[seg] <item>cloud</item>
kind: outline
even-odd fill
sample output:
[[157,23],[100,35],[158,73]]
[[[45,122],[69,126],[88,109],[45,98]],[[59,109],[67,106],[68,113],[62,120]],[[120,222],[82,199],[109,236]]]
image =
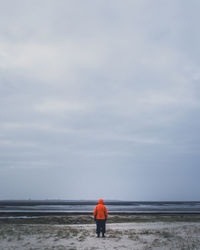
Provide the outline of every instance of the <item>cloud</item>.
[[[197,1],[143,1],[61,1],[21,1],[18,3],[10,0],[1,2],[0,47],[0,170],[2,174],[0,188],[9,191],[8,185],[14,186],[17,192],[6,192],[0,198],[24,198],[29,197],[50,198],[54,195],[69,198],[95,198],[99,191],[90,191],[105,176],[104,191],[108,198],[148,199],[147,186],[152,190],[152,199],[168,199],[167,186],[170,181],[170,169],[174,169],[176,175],[173,180],[173,189],[180,181],[180,186],[184,186],[191,166],[190,179],[196,176],[196,167],[199,163],[199,96],[199,58],[198,54],[200,38],[198,31],[199,18]],[[185,199],[192,197],[199,197],[195,190],[188,185],[189,190]],[[35,192],[33,186],[28,185],[30,193],[25,194],[27,180],[33,185],[35,180],[38,184],[38,188]],[[49,189],[52,179],[55,180],[55,190]],[[83,182],[85,180],[82,190],[73,183]],[[181,182],[178,178],[179,170],[184,175]],[[112,192],[106,192],[110,185],[112,179]],[[43,192],[44,180],[49,178]],[[179,199],[178,195],[171,195],[172,199]],[[167,173],[165,181],[162,170]],[[8,183],[3,182],[3,178],[8,179]],[[114,194],[115,188],[120,194]],[[131,194],[131,189],[138,190]],[[148,174],[151,181],[148,185]],[[162,181],[163,189],[159,189]],[[100,168],[103,172],[98,175]],[[173,193],[172,187],[169,193]]]
[[[60,100],[47,100],[39,104],[37,104],[35,108],[40,112],[45,113],[52,113],[56,114],[66,112],[71,112],[84,111],[84,107],[83,104],[75,102],[68,102]],[[86,108],[85,110],[87,110]]]

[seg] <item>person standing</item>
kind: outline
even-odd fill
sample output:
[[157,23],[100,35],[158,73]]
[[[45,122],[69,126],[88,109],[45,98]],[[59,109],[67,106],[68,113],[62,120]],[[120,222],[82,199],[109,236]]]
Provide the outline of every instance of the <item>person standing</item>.
[[101,236],[100,235],[100,232],[102,232],[102,237],[105,237],[105,235],[104,235],[106,231],[106,221],[108,217],[108,214],[106,206],[102,203],[104,203],[103,199],[99,199],[98,204],[95,208],[94,211],[93,216],[94,214],[94,219],[96,222],[96,229],[97,237]]

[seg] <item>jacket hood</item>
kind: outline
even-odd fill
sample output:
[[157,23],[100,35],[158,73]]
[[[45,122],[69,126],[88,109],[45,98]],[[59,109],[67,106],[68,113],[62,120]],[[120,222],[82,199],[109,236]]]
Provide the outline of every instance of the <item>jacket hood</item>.
[[99,199],[98,203],[101,204],[105,203],[104,202],[104,200],[103,199]]

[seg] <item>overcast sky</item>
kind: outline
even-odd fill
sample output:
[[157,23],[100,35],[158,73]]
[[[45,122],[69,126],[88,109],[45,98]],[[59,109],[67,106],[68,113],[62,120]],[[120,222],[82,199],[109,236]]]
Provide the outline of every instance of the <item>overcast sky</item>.
[[200,200],[200,86],[200,35],[199,31],[200,15],[200,1],[196,0],[40,0],[0,0],[0,199],[110,199],[133,200]]

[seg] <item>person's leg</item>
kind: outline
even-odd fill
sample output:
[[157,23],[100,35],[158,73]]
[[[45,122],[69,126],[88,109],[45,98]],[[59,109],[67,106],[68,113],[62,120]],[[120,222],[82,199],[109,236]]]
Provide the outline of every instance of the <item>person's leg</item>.
[[100,235],[101,224],[99,220],[96,220],[96,231],[98,238]]
[[103,232],[103,230],[102,221],[104,220],[100,220],[100,232],[104,233]]
[[102,227],[102,236],[103,238],[106,231],[106,229],[105,220],[102,220],[102,225],[101,223]]

